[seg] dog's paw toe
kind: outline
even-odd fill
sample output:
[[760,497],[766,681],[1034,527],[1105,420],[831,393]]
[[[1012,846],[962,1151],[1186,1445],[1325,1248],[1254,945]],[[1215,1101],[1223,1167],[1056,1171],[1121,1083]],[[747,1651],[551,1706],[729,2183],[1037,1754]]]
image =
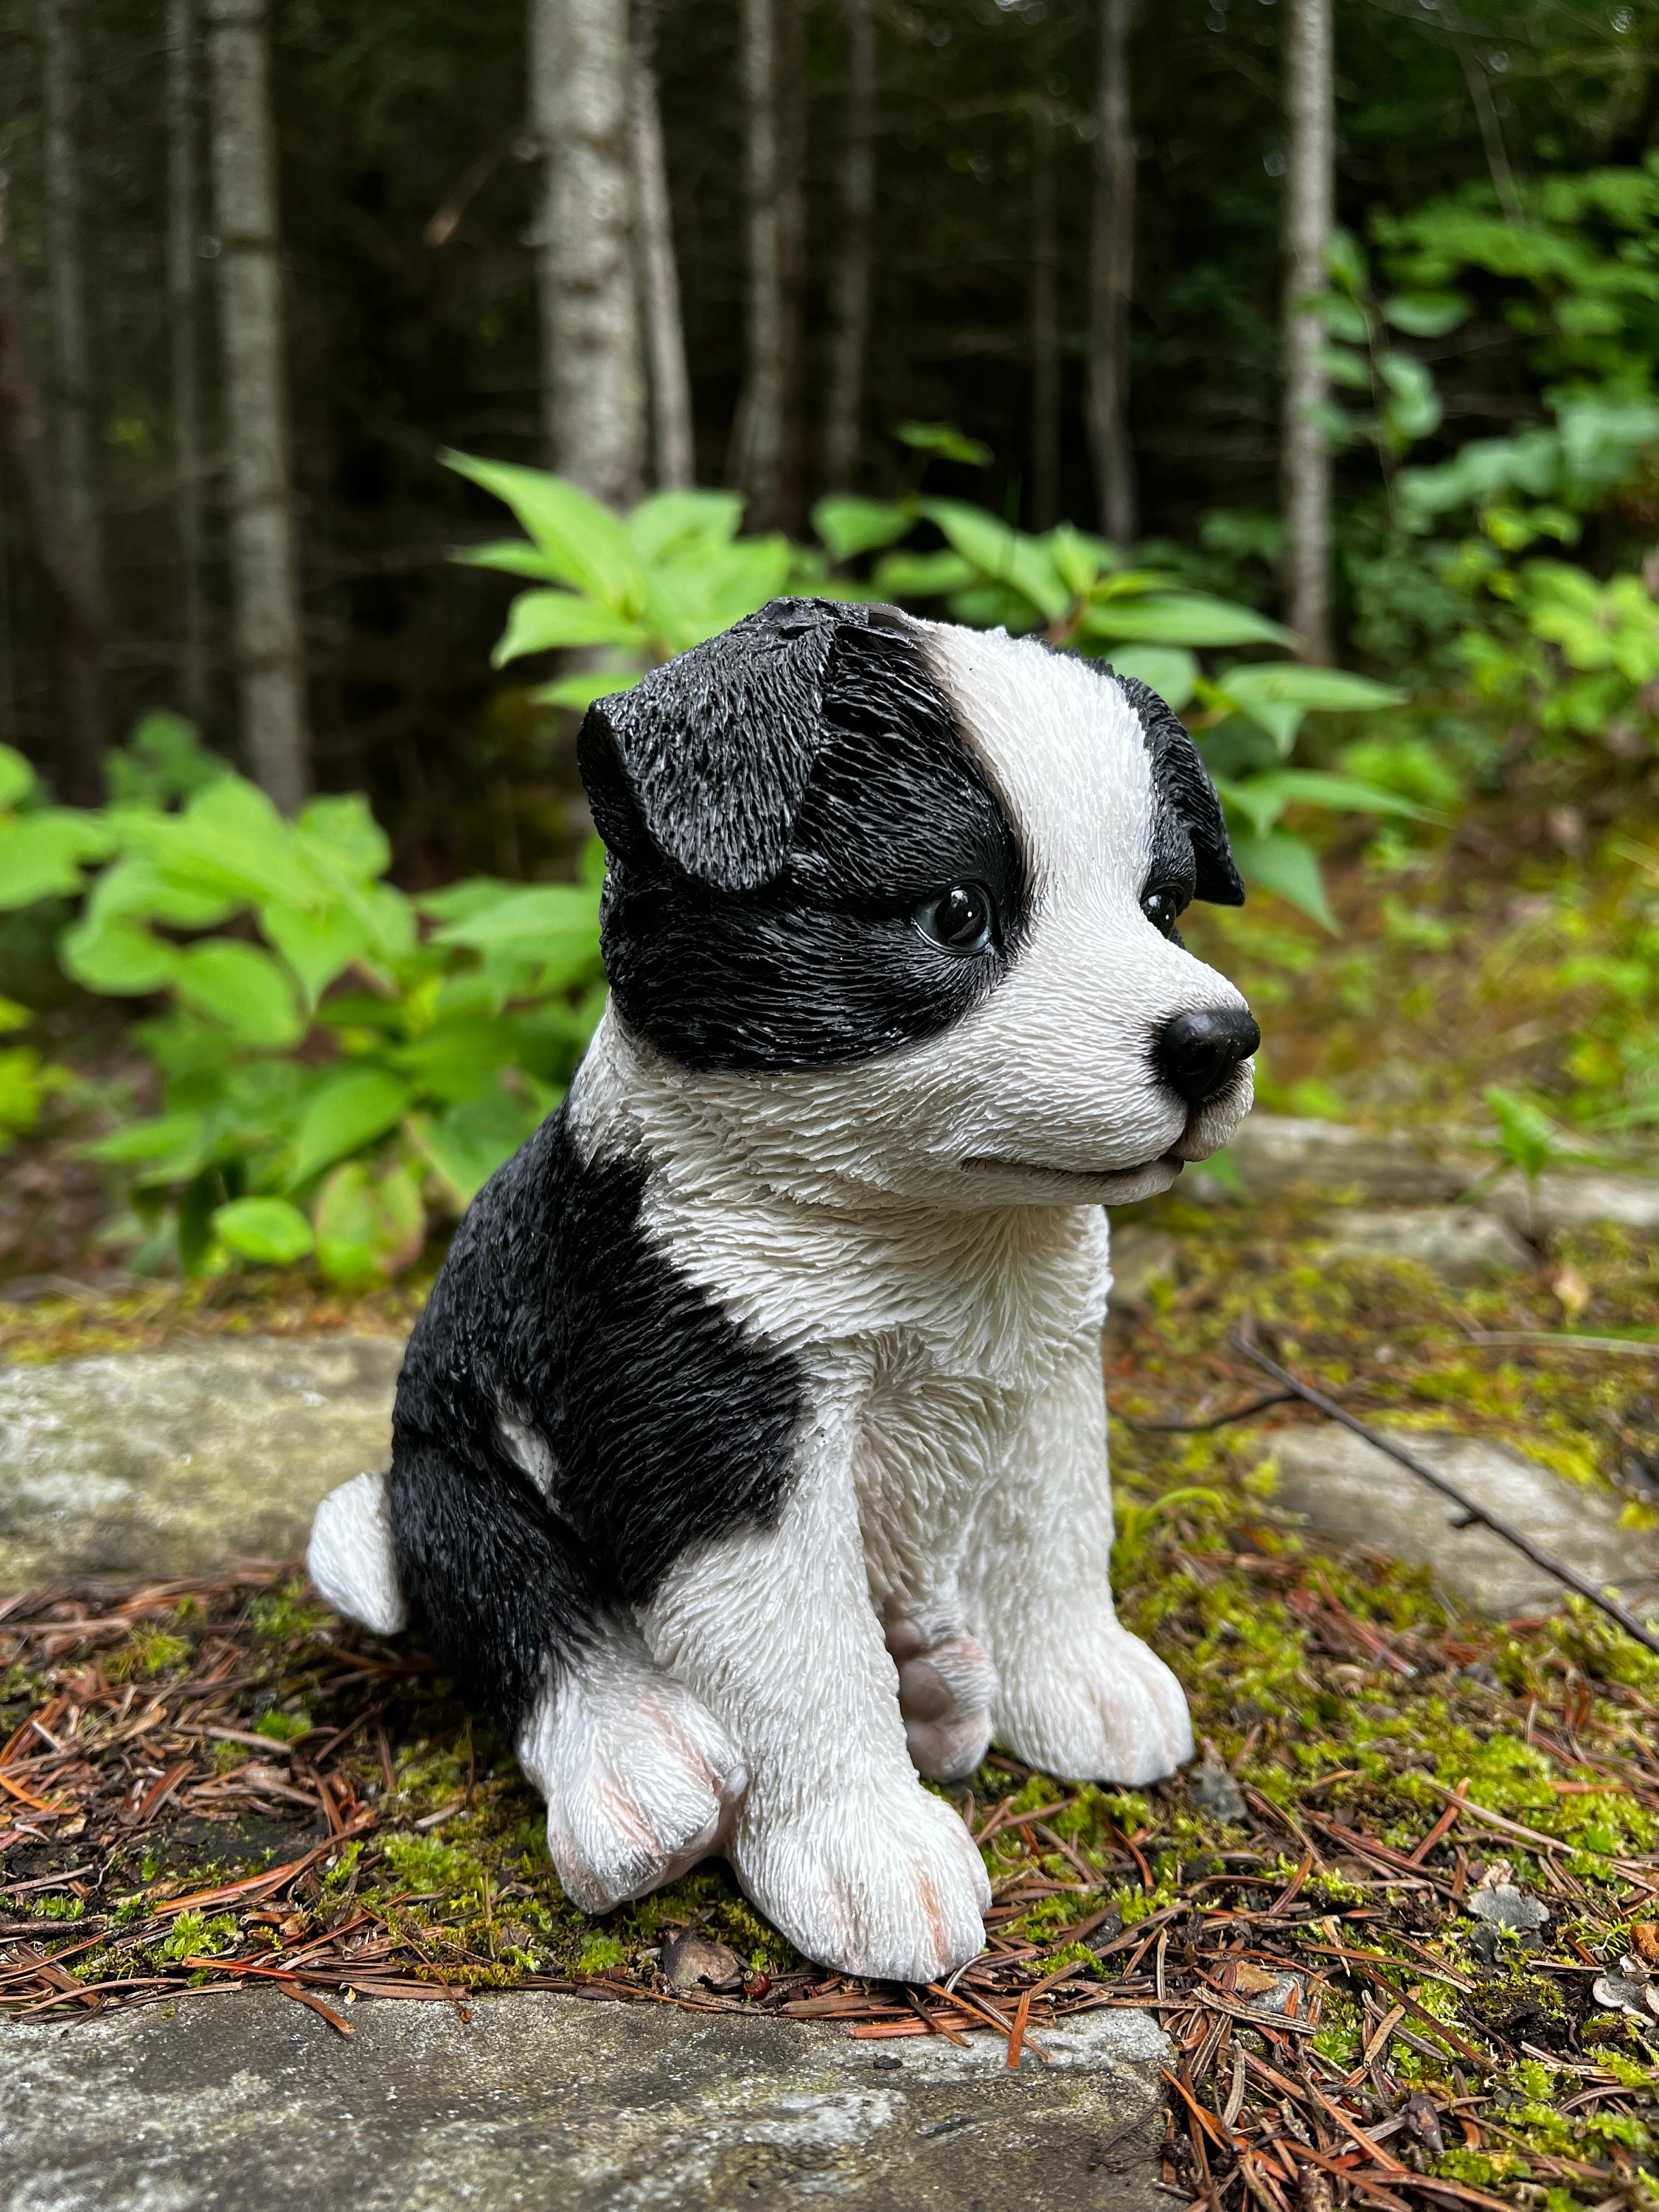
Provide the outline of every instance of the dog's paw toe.
[[978,1955],[984,1944],[983,1916],[992,1901],[982,1862],[961,1819],[945,1802],[915,1788],[870,1795],[853,1791],[830,1807],[791,1812],[769,1806],[763,1795],[750,1796],[735,1826],[732,1854],[744,1887],[757,1905],[804,1954],[845,1974],[917,1983],[933,1981]]
[[974,1772],[988,1746],[996,1683],[988,1657],[977,1640],[955,1628],[933,1632],[921,1622],[902,1617],[889,1622],[886,1631],[887,1649],[897,1665],[900,1707],[912,1763],[925,1777],[941,1781],[958,1780]]
[[394,1635],[406,1626],[409,1612],[399,1584],[389,1519],[386,1477],[380,1474],[363,1474],[337,1487],[322,1500],[315,1514],[307,1557],[307,1569],[319,1595],[340,1613],[380,1635]]
[[546,1796],[549,1850],[566,1893],[583,1911],[599,1912],[663,1887],[719,1847],[747,1782],[740,1757],[713,1717],[690,1692],[665,1675],[655,1674],[596,1696],[592,1685],[568,1681],[539,1706],[520,1747],[520,1760]]
[[1138,1786],[1165,1778],[1194,1756],[1194,1747],[1185,1693],[1170,1669],[1138,1638],[1112,1622],[1006,1673],[996,1734],[1018,1756],[1053,1775]]

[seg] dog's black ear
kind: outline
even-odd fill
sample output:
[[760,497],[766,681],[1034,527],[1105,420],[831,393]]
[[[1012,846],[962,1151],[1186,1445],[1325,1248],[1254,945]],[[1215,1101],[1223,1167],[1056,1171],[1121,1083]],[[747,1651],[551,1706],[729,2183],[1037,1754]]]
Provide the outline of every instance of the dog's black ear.
[[590,707],[577,739],[579,768],[598,830],[609,851],[625,864],[644,867],[659,855],[713,889],[755,890],[774,879],[785,861],[796,816],[822,739],[825,677],[839,625],[864,617],[865,609],[823,601],[778,599],[726,631],[651,672],[635,687]]
[[1163,699],[1140,679],[1119,675],[1115,678],[1126,700],[1140,720],[1152,760],[1154,783],[1161,800],[1179,820],[1189,837],[1196,866],[1194,896],[1207,902],[1243,905],[1245,891],[1234,860],[1221,806],[1207,771],[1188,732]]

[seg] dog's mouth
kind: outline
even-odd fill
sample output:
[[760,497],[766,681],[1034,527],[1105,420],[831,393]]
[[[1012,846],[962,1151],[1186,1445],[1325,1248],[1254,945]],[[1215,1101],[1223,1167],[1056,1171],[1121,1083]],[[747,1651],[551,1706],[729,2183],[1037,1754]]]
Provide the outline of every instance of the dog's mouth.
[[1009,1173],[1072,1186],[1114,1187],[1137,1182],[1156,1170],[1166,1170],[1170,1183],[1182,1172],[1186,1162],[1171,1151],[1142,1162],[1111,1169],[1094,1170],[1079,1169],[998,1155],[971,1155],[963,1159],[961,1165],[965,1171]]

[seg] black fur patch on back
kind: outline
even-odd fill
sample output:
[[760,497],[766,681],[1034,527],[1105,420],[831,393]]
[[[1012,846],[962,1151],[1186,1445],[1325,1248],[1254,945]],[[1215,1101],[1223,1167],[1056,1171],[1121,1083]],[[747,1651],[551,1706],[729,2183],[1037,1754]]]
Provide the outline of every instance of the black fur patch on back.
[[[581,1649],[605,1609],[643,1601],[687,1546],[774,1515],[781,1500],[805,1398],[793,1357],[756,1339],[677,1271],[638,1226],[645,1170],[625,1164],[585,1167],[574,1148],[561,1110],[488,1183],[469,1209],[411,1337],[397,1393],[389,1502],[398,1573],[417,1630],[509,1735],[515,1735],[550,1662],[557,1668]],[[502,1415],[536,1430],[550,1449],[554,1469],[548,1498],[517,1461],[501,1437]]]
[[1153,827],[1153,856],[1146,888],[1182,888],[1187,896],[1216,903],[1243,905],[1245,894],[1233,857],[1220,805],[1206,768],[1188,731],[1162,698],[1140,679],[1116,675],[1115,680],[1141,723],[1151,759],[1158,802]]
[[[827,637],[811,769],[795,796],[788,839],[770,878],[732,889],[713,883],[646,833],[649,823],[602,730],[584,724],[581,770],[611,856],[603,916],[604,949],[614,1001],[629,1026],[661,1050],[696,1068],[786,1068],[859,1060],[948,1029],[1000,981],[1026,926],[1026,892],[1018,849],[1000,804],[960,738],[951,708],[925,666],[904,620],[880,610],[818,605],[817,634]],[[985,884],[999,917],[992,945],[976,957],[953,956],[925,938],[913,919],[919,903],[958,883]],[[752,697],[748,647],[738,662],[742,696]]]

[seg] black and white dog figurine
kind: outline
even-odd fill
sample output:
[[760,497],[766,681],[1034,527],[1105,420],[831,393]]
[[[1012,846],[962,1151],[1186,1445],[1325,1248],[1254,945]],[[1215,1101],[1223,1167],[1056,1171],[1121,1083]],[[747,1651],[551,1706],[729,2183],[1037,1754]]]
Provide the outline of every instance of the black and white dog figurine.
[[756,1905],[807,1955],[848,1973],[927,1981],[978,1954],[989,1892],[978,1854],[956,1811],[917,1781],[969,1774],[993,1737],[1048,1775],[1144,1784],[1192,1754],[1185,1698],[1170,1670],[1115,1620],[1101,1333],[1109,1283],[1105,1206],[1146,1199],[1227,1140],[1249,1105],[1257,1029],[1237,990],[1182,949],[1176,919],[1191,900],[1243,897],[1216,798],[1188,733],[1146,686],[1036,642],[915,620],[889,609],[782,599],[590,710],[580,736],[580,768],[609,857],[602,927],[611,1002],[562,1108],[473,1201],[411,1338],[397,1396],[392,1472],[349,1482],[319,1509],[308,1559],[315,1585],[340,1610],[386,1633],[410,1622],[501,1725],[547,1803],[550,1851],[569,1896],[598,1912],[723,1850]]

